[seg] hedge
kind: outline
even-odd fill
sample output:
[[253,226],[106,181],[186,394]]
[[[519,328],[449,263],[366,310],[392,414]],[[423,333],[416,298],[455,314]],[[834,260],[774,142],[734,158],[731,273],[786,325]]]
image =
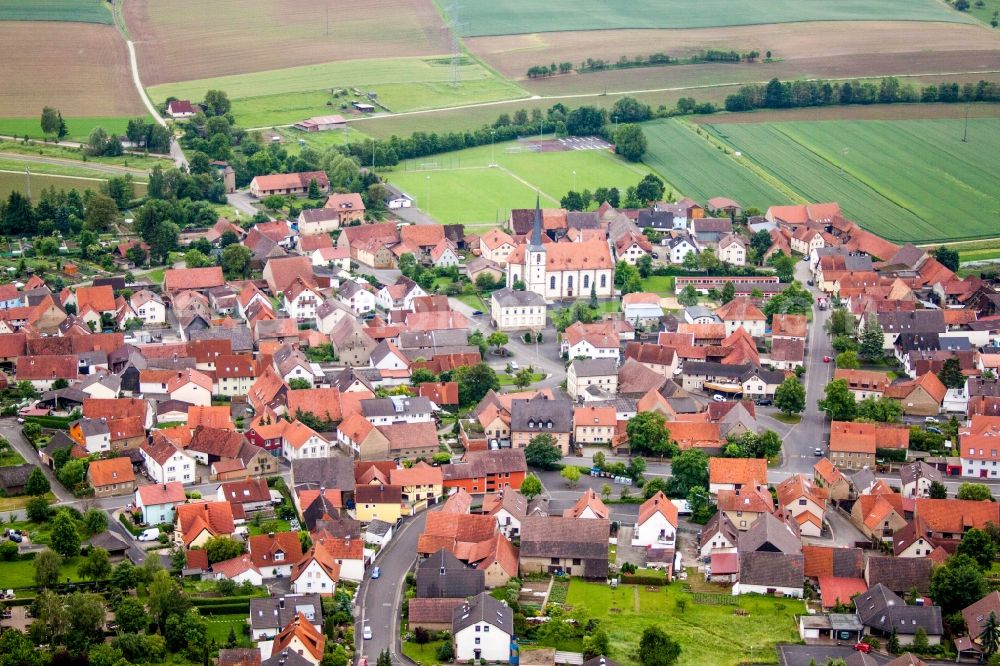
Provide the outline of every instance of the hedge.
[[659,577],[643,575],[637,575],[623,574],[621,577],[621,582],[625,584],[645,585],[654,586],[664,586],[668,584],[666,577]]
[[904,449],[896,449],[876,448],[876,458],[894,462],[906,462],[907,451]]
[[197,607],[214,606],[221,606],[237,604],[248,606],[253,597],[245,595],[240,596],[220,597],[196,597],[191,599],[192,605]]
[[201,615],[208,616],[214,615],[249,614],[250,608],[249,602],[241,604],[198,606],[197,608]]
[[67,417],[41,416],[29,416],[24,418],[26,423],[36,423],[43,427],[56,430],[68,430],[71,419]]

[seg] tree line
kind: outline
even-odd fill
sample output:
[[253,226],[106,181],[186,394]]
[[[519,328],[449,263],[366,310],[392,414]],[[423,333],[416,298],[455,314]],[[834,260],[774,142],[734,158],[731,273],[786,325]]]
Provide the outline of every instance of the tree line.
[[1000,84],[981,80],[977,83],[945,83],[920,87],[907,83],[901,83],[897,77],[884,77],[877,82],[856,80],[840,82],[820,80],[810,80],[782,81],[776,78],[765,84],[750,84],[742,86],[737,92],[726,97],[724,106],[727,111],[740,112],[764,108],[769,109],[858,104],[929,103],[991,102],[1000,100]]
[[[589,57],[577,66],[570,62],[552,63],[548,65],[540,64],[528,68],[526,75],[531,79],[548,77],[572,72],[585,73],[611,70],[713,62],[736,63],[744,62],[753,63],[760,57],[760,51],[745,51],[709,49],[683,58],[674,57],[662,52],[634,56],[622,55],[615,61]],[[766,57],[770,59],[770,50]]]

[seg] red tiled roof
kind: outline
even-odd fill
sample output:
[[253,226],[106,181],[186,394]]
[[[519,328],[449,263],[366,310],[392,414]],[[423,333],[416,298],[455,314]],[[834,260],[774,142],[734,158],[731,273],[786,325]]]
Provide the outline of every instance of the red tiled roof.
[[325,172],[321,171],[297,172],[296,173],[263,175],[254,178],[257,187],[262,190],[292,189],[309,187],[312,180],[316,180],[318,186],[324,188],[329,187],[329,180]]
[[831,608],[839,604],[850,605],[855,595],[867,592],[867,585],[863,579],[857,578],[841,578],[830,576],[822,576],[818,578],[821,594],[821,603],[823,608]]
[[176,291],[188,289],[202,290],[223,285],[225,281],[221,267],[215,266],[210,267],[175,269],[167,269],[164,274],[164,289],[168,291]]
[[[763,459],[741,458],[730,458],[710,457],[709,462],[709,476],[711,484],[727,484],[750,485],[757,483],[765,483],[767,479],[767,461]],[[668,429],[675,424],[670,423]]]
[[176,504],[184,503],[186,499],[184,488],[180,482],[171,482],[166,484],[155,484],[140,486],[138,492],[141,500],[144,506],[152,506],[171,503]]
[[135,476],[130,459],[126,457],[119,457],[92,461],[88,468],[88,475],[92,485],[96,488],[114,484],[135,482]]
[[[250,536],[248,543],[250,558],[255,566],[260,567],[289,564],[293,565],[302,559],[303,554],[298,532],[278,532],[267,534]],[[283,555],[282,559],[275,558],[278,553]]]
[[114,292],[110,285],[101,285],[99,286],[82,286],[77,288],[75,293],[77,301],[77,308],[80,313],[87,307],[91,307],[95,311],[99,313],[116,310]]

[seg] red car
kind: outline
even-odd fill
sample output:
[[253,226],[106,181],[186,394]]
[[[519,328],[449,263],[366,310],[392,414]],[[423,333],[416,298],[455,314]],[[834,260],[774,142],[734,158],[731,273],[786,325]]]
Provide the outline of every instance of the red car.
[[829,356],[824,356],[823,358],[823,362],[826,363],[830,363],[832,360],[833,359]]
[[858,642],[853,646],[855,650],[864,653],[870,653],[873,647],[869,644],[864,642]]

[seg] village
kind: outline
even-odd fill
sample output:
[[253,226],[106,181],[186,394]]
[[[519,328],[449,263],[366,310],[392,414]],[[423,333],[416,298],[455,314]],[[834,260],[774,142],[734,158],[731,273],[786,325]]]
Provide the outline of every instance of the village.
[[[169,650],[225,666],[431,663],[642,664],[710,662],[718,654],[742,663],[896,665],[991,660],[1000,649],[998,456],[1000,293],[987,279],[957,276],[957,252],[890,243],[845,218],[836,202],[745,211],[734,199],[650,201],[646,207],[566,211],[526,201],[503,225],[477,236],[457,226],[368,217],[360,194],[332,192],[324,171],[254,177],[249,197],[326,196],[325,205],[286,219],[228,220],[182,232],[181,245],[245,248],[250,277],[228,280],[221,265],[166,268],[162,281],[123,277],[149,249],[139,238],[123,238],[113,251],[121,275],[56,290],[36,275],[0,286],[4,513],[10,524],[0,551],[0,575],[9,570],[2,624],[38,646],[67,619],[44,603],[48,595],[97,593],[98,618],[79,630],[112,634],[126,625],[142,650],[157,651],[151,627],[127,616],[149,612],[166,633]],[[736,626],[745,634],[709,647],[671,619]],[[413,197],[388,187],[388,212],[412,211]]]

